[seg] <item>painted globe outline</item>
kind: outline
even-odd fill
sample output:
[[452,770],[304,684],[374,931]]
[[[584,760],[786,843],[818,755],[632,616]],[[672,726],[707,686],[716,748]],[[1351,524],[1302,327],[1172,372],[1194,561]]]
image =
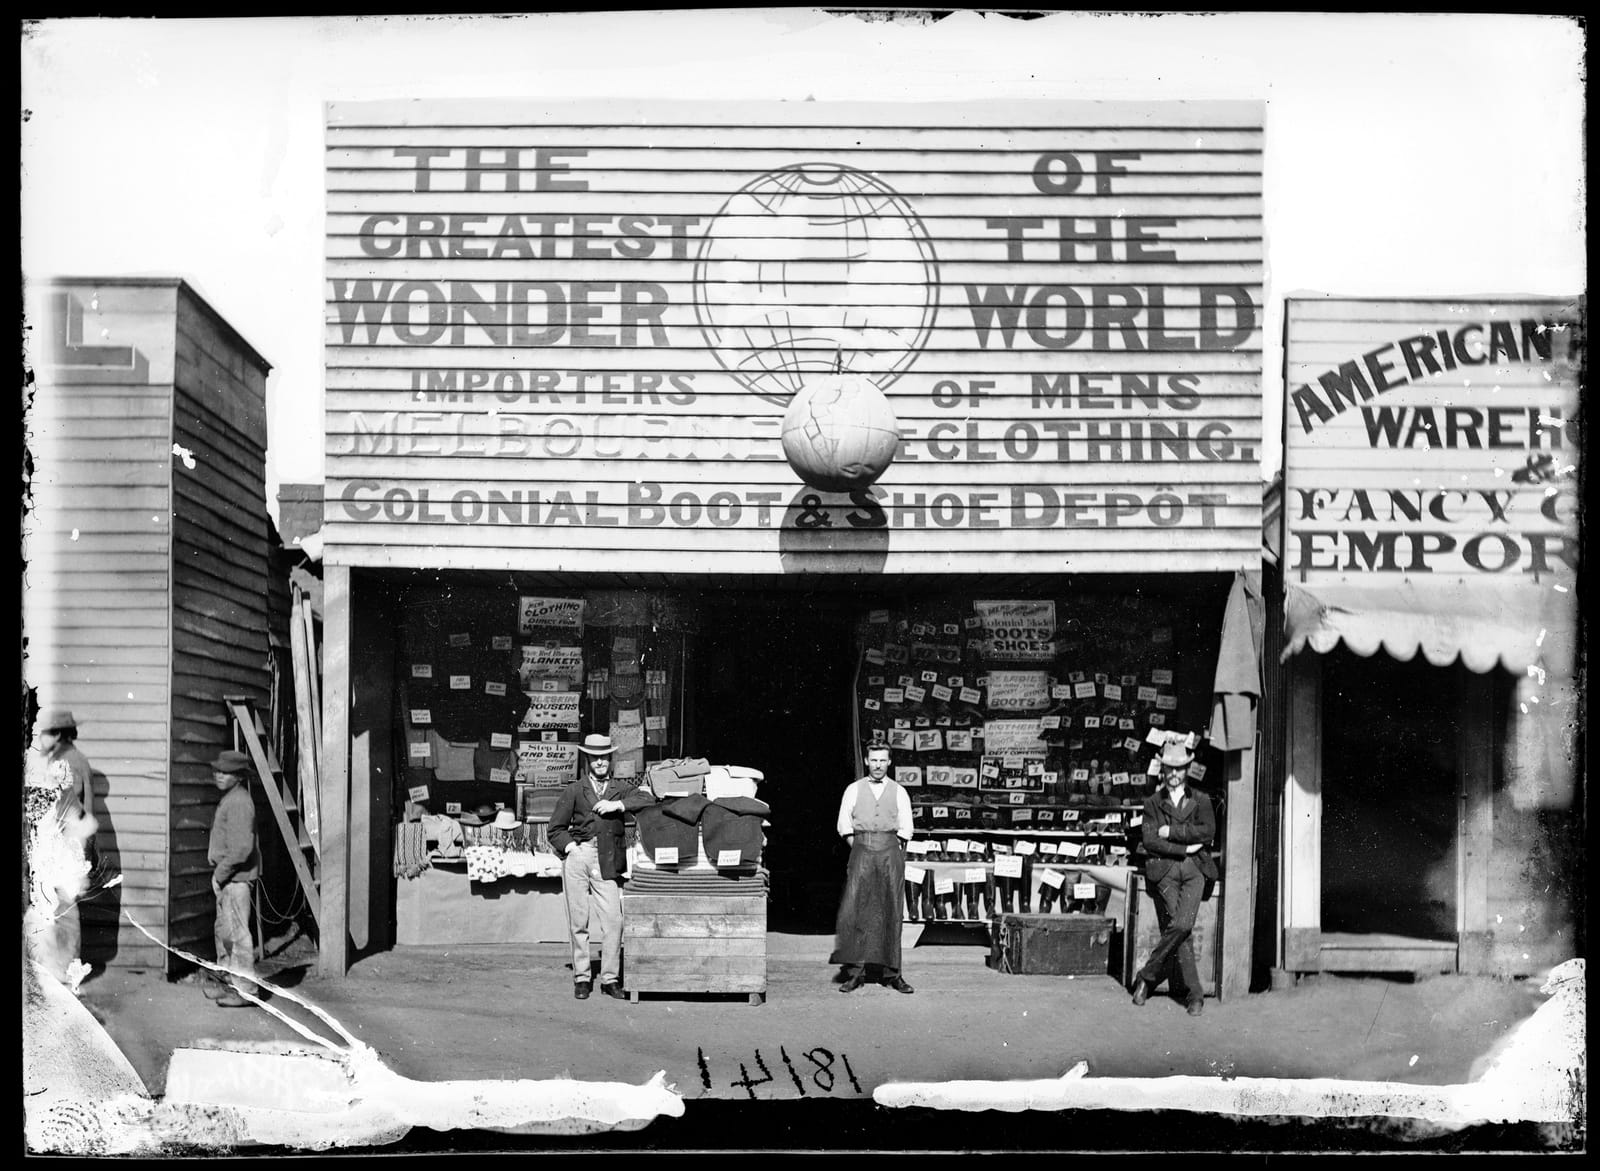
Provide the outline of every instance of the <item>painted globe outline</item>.
[[[908,201],[874,174],[838,164],[809,162],[764,171],[727,198],[702,237],[694,269],[693,296],[697,323],[716,361],[758,398],[784,407],[802,387],[807,373],[861,373],[883,391],[907,370],[927,344],[939,306],[938,259],[926,226]],[[805,284],[808,276],[816,283],[840,283],[840,296],[827,304],[812,304],[789,295],[791,284]],[[745,222],[753,226],[770,217],[758,236],[718,233],[719,226],[750,232],[731,217],[758,217]],[[851,267],[859,263],[873,279],[851,280]],[[873,286],[894,292],[880,304],[874,302]],[[867,304],[852,304],[851,290],[866,290]]]

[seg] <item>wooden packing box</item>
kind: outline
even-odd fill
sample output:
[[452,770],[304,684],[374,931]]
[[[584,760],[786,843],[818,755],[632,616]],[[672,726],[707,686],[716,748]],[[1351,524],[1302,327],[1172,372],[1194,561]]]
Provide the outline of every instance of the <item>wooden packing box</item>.
[[767,901],[765,895],[697,895],[631,894],[623,892],[624,983],[633,1002],[644,992],[712,992],[748,994],[751,1004],[763,1003],[767,985],[766,962]]
[[1002,913],[991,920],[991,966],[998,971],[1014,974],[1110,975],[1110,945],[1113,921],[1107,917],[1078,914],[1020,914]]

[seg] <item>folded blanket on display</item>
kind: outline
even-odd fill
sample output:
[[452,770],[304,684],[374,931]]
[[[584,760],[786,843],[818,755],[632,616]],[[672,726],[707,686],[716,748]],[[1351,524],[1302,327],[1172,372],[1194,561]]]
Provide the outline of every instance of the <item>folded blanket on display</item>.
[[631,874],[623,889],[625,894],[636,894],[733,896],[764,894],[768,886],[766,872],[752,868],[712,873],[675,874],[662,871],[644,871]]

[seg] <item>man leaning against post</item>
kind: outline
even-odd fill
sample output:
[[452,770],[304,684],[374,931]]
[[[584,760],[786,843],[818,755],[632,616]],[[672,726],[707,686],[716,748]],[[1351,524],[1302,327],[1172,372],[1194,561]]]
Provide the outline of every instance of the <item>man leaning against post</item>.
[[580,746],[583,774],[561,791],[547,827],[551,846],[563,855],[563,889],[571,944],[575,998],[588,999],[592,989],[590,935],[599,934],[601,947],[601,992],[610,998],[625,999],[620,982],[622,916],[620,884],[626,867],[625,812],[653,803],[653,797],[611,777],[614,745],[609,736],[591,732]]
[[1219,872],[1208,848],[1217,831],[1214,812],[1208,796],[1187,786],[1187,770],[1195,756],[1186,739],[1169,739],[1163,748],[1161,759],[1162,788],[1146,799],[1142,814],[1141,837],[1146,856],[1145,873],[1154,894],[1160,935],[1144,966],[1135,975],[1132,1003],[1143,1006],[1154,988],[1167,980],[1173,997],[1185,1003],[1189,1015],[1198,1016],[1203,1012],[1204,994],[1193,950],[1192,934],[1207,882],[1215,882]]
[[255,825],[255,808],[249,785],[252,770],[248,756],[236,750],[224,750],[212,765],[212,781],[222,795],[215,812],[209,840],[208,860],[213,868],[211,885],[216,901],[215,934],[216,962],[233,973],[227,985],[211,980],[203,984],[203,993],[220,1007],[244,1007],[252,1003],[241,995],[241,990],[262,999],[266,995],[256,980],[253,943],[250,926],[253,885],[261,870]]

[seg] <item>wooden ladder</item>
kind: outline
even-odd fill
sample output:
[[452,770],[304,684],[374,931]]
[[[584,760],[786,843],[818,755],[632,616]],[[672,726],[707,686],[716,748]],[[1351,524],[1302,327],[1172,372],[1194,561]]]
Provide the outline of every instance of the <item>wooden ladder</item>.
[[282,769],[264,738],[264,728],[249,696],[225,696],[224,701],[233,719],[235,745],[249,755],[261,780],[279,830],[285,843],[314,920],[320,925],[320,904],[317,885],[309,866],[315,850],[291,788],[285,785]]

